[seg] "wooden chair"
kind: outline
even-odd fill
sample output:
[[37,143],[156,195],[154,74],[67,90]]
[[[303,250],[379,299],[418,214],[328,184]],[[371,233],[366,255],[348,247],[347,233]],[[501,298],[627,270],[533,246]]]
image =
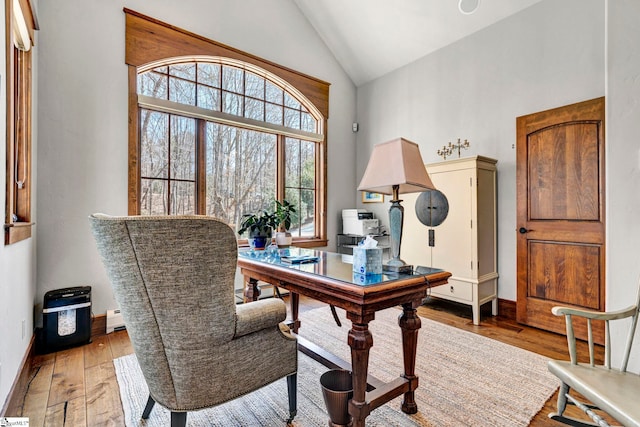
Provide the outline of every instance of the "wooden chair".
[[237,260],[237,243],[235,234],[229,226],[210,217],[196,216],[152,217],[148,216],[114,217],[96,214],[90,217],[90,225],[124,319],[126,327],[149,390],[149,397],[141,418],[148,418],[156,402],[170,410],[172,427],[186,425],[187,412],[215,406],[256,390],[286,376],[289,395],[289,423],[296,414],[297,341],[282,323],[286,317],[286,306],[282,300],[272,299],[240,305],[235,304],[234,288]]
[[[640,426],[640,375],[626,371],[635,333],[640,308],[640,288],[635,305],[622,310],[610,312],[597,312],[564,307],[553,307],[552,314],[565,316],[567,337],[571,361],[549,361],[548,370],[562,381],[558,396],[557,412],[548,415],[552,419],[573,426],[608,426],[607,422],[593,410],[600,409],[625,426]],[[626,318],[631,318],[625,347],[620,369],[611,368],[610,321]],[[586,318],[588,326],[588,340],[590,363],[578,363],[575,337],[572,322],[574,316]],[[595,319],[605,321],[605,365],[594,365],[594,346],[591,321]],[[580,420],[563,415],[567,403],[575,405],[586,413],[595,423]],[[569,393],[571,387],[591,402],[589,403],[579,401]]]

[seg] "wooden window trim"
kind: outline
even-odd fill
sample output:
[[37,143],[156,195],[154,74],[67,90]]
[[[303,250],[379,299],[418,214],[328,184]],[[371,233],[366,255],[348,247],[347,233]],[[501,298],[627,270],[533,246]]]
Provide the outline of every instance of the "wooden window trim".
[[296,239],[296,246],[325,246],[327,242],[327,123],[329,115],[329,83],[274,63],[144,15],[124,7],[126,29],[125,62],[128,66],[129,84],[129,139],[128,212],[131,216],[140,214],[139,202],[141,187],[139,176],[140,161],[139,154],[139,112],[137,88],[137,72],[149,64],[177,57],[204,56],[229,58],[255,65],[266,70],[283,79],[305,96],[323,116],[320,125],[324,135],[317,154],[316,182],[319,193],[316,224],[319,236],[312,239]]
[[[32,193],[32,50],[19,50],[14,43],[14,23],[12,18],[14,13],[13,0],[5,0],[5,34],[7,102],[6,107],[6,192],[5,215],[5,245],[13,244],[31,237],[31,229],[33,225],[31,201]],[[38,28],[37,20],[29,0],[19,0],[20,10],[24,18],[30,46],[34,45],[35,32]],[[20,186],[17,182],[18,177],[22,177]]]

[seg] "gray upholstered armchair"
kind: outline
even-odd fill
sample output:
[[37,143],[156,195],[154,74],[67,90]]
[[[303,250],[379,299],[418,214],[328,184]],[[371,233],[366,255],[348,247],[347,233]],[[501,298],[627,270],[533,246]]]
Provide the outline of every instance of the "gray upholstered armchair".
[[233,230],[225,224],[210,217],[194,216],[147,217],[113,217],[97,214],[90,217],[90,225],[124,319],[127,330],[149,389],[149,399],[141,418],[148,418],[155,402],[171,410],[171,426],[185,426],[187,412],[214,406],[236,398],[286,376],[289,395],[290,422],[296,414],[297,342],[281,325],[286,316],[286,308],[282,300],[272,299],[236,306],[234,292],[237,255],[237,242]]

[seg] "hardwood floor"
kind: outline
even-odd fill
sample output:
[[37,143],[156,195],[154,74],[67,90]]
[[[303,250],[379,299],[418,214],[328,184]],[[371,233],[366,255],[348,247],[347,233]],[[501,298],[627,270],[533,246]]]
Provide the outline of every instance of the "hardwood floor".
[[[121,331],[106,335],[95,337],[91,343],[83,346],[36,357],[34,373],[22,406],[22,413],[6,415],[29,417],[31,427],[50,426],[90,427],[97,426],[124,426],[124,418],[112,360],[133,352],[127,333]],[[446,324],[504,342],[542,355],[549,358],[568,359],[566,340],[563,336],[524,326],[499,316],[490,317],[490,306],[485,305],[480,326],[472,324],[470,307],[431,298],[426,304],[418,309],[418,315]],[[548,413],[555,411],[556,394],[532,421],[531,426],[558,426],[559,424],[546,418]],[[301,297],[300,312],[324,305],[316,301]],[[569,406],[567,414],[583,418],[582,412]],[[602,348],[598,348],[598,358],[602,361]]]

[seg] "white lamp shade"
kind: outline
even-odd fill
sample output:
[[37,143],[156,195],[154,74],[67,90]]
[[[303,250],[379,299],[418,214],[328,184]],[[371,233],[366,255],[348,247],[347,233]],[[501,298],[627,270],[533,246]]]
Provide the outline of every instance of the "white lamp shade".
[[420,192],[435,188],[426,170],[417,144],[403,138],[398,139],[375,145],[362,179],[357,190],[386,194],[393,194],[393,185],[399,185],[398,194]]

